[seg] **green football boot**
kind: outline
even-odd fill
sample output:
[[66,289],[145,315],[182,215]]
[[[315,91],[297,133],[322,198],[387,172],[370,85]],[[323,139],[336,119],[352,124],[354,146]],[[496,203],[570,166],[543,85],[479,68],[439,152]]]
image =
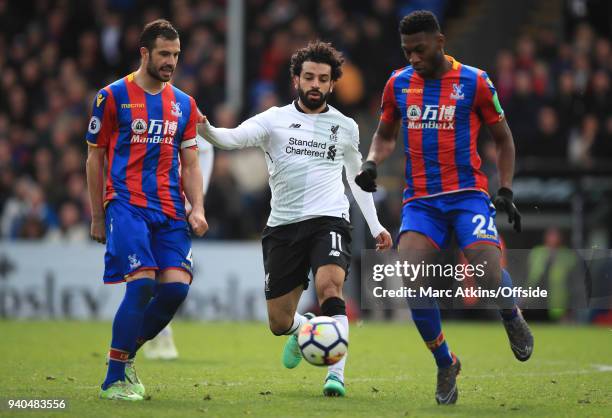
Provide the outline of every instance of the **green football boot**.
[[[282,363],[287,369],[292,369],[298,366],[302,359],[302,355],[301,351],[299,347],[297,335],[296,334],[289,336],[289,337],[284,347],[282,358]],[[307,313],[303,315],[309,319],[313,319],[315,315],[311,313]]]
[[134,364],[134,359],[126,361],[125,372],[125,382],[130,385],[133,392],[139,395],[144,398],[145,394],[145,388],[138,376],[135,369]]
[[342,397],[346,395],[346,390],[344,384],[338,376],[332,373],[327,375],[323,389],[323,395],[330,397]]
[[105,389],[101,389],[99,395],[101,399],[113,400],[130,401],[142,401],[143,397],[132,390],[132,385],[131,385],[124,381],[118,381],[113,383]]

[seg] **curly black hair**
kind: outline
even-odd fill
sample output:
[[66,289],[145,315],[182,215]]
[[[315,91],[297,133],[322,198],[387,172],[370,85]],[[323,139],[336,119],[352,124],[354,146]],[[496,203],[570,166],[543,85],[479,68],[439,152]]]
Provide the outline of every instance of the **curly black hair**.
[[305,61],[309,61],[317,63],[323,63],[331,66],[331,78],[334,82],[341,77],[342,73],[341,67],[344,61],[341,53],[334,48],[331,44],[317,40],[309,43],[307,46],[298,50],[292,55],[290,63],[290,74],[293,76],[300,76],[302,70],[302,66]]
[[417,10],[403,17],[399,25],[399,32],[403,35],[409,35],[421,32],[432,33],[440,32],[440,25],[435,15],[431,12],[427,10]]

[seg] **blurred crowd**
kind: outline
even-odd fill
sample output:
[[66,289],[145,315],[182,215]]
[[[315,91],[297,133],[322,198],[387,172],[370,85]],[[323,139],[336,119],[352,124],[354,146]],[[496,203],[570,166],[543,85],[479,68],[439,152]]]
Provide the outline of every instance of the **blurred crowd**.
[[[336,87],[332,104],[357,119],[362,127],[362,151],[366,150],[377,115],[382,88],[391,71],[405,65],[397,33],[398,19],[420,2],[388,0],[359,1],[325,0],[246,0],[244,108],[235,110],[225,102],[227,6],[225,1],[193,1],[95,0],[88,2],[68,0],[37,0],[16,2],[0,0],[0,159],[0,239],[88,240],[89,212],[84,165],[87,151],[84,135],[96,90],[138,68],[138,36],[144,23],[160,17],[169,18],[181,33],[182,53],[173,83],[195,98],[200,108],[216,126],[235,127],[241,120],[274,105],[285,104],[294,98],[287,65],[292,52],[316,37],[331,42],[345,54],[344,75]],[[515,50],[501,51],[489,71],[496,84],[516,140],[519,158],[525,162],[531,157],[557,159],[587,169],[598,165],[598,156],[612,156],[612,109],[610,89],[612,58],[610,40],[597,35],[589,25],[581,25],[565,41],[550,30],[518,39]],[[257,149],[229,153],[218,151],[205,206],[211,230],[206,239],[245,239],[258,237],[270,210],[265,163]],[[442,0],[427,3],[440,11],[441,21],[451,2]],[[484,151],[485,164],[495,156],[490,152]]]
[[224,2],[113,0],[76,1],[72,0],[25,0],[20,2],[0,0],[0,113],[0,239],[88,240],[90,212],[86,186],[85,165],[87,150],[84,136],[96,91],[135,70],[139,65],[138,39],[144,23],[162,17],[170,18],[181,34],[183,48],[180,65],[181,87],[194,96],[202,108],[213,108],[224,100],[225,47],[224,42],[226,15]]
[[584,23],[577,26],[572,37],[566,41],[560,41],[553,32],[544,29],[534,36],[523,36],[517,41],[515,50],[505,50],[498,53],[495,68],[491,70],[502,105],[506,113],[515,138],[518,158],[528,163],[533,159],[535,163],[542,165],[543,159],[549,159],[552,164],[570,164],[578,168],[591,169],[612,162],[612,94],[611,87],[612,65],[612,46],[609,37],[598,36],[588,24]]

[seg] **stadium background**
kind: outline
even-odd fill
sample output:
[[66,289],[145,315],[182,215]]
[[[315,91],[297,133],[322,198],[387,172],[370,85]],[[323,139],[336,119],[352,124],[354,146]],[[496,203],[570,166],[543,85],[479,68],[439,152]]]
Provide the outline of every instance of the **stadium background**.
[[[400,49],[397,28],[399,18],[414,9],[427,8],[437,13],[447,38],[447,53],[464,62],[487,70],[495,83],[517,146],[517,166],[514,190],[518,206],[524,215],[524,233],[513,233],[502,215],[497,225],[509,249],[609,248],[612,231],[612,59],[611,32],[612,6],[607,1],[501,1],[389,0],[355,1],[327,0],[172,1],[106,0],[87,2],[64,0],[0,1],[0,229],[0,272],[3,316],[11,317],[16,305],[28,305],[28,292],[17,295],[11,286],[33,280],[17,267],[26,261],[23,248],[41,251],[40,266],[58,248],[70,243],[69,259],[92,246],[88,236],[90,216],[84,166],[87,151],[84,134],[96,90],[135,69],[138,64],[137,37],[144,22],[167,16],[179,29],[183,50],[173,82],[196,99],[199,106],[215,126],[235,127],[240,121],[271,106],[287,103],[294,98],[287,65],[293,51],[313,38],[330,41],[345,54],[344,74],[330,103],[357,120],[361,133],[361,150],[365,156],[376,124],[382,88],[392,70],[407,65]],[[214,170],[205,206],[210,229],[202,242],[207,249],[238,242],[256,248],[269,211],[269,192],[264,159],[258,149],[233,152],[216,151]],[[393,157],[380,170],[380,190],[375,196],[381,221],[394,235],[399,226],[404,158],[399,144]],[[490,176],[490,193],[497,191],[494,145],[484,130],[479,145],[485,172]],[[355,228],[354,253],[373,244],[358,210],[352,210]],[[349,282],[349,294],[358,299],[357,279]],[[32,301],[31,316],[49,316]],[[101,286],[95,274],[83,273],[93,286]],[[572,265],[558,266],[568,278]],[[258,260],[252,257],[253,269],[260,269]],[[263,277],[249,279],[262,284]],[[353,269],[358,273],[358,256]],[[589,320],[589,315],[572,319]],[[54,277],[61,285],[63,276]]]
[[[293,99],[286,65],[293,50],[316,37],[331,41],[347,55],[345,74],[331,102],[359,122],[364,155],[376,125],[381,91],[391,71],[404,65],[396,29],[400,16],[423,7],[435,11],[447,36],[447,52],[461,61],[487,70],[496,85],[517,145],[517,171],[514,189],[526,228],[522,234],[513,233],[502,215],[497,224],[509,249],[521,249],[538,261],[514,280],[534,276],[536,281],[569,280],[572,266],[567,248],[609,249],[612,236],[612,116],[611,71],[612,3],[606,0],[318,0],[145,1],[141,0],[0,0],[0,358],[0,416],[48,416],[40,411],[5,411],[6,399],[39,398],[68,399],[68,410],[56,416],[171,416],[345,417],[429,416],[486,417],[497,416],[610,417],[612,381],[610,311],[563,311],[559,316],[544,312],[541,318],[570,324],[531,323],[537,341],[534,356],[527,364],[514,361],[500,322],[444,321],[444,334],[463,361],[459,404],[447,410],[434,404],[435,366],[414,326],[398,321],[356,321],[351,327],[351,352],[347,374],[349,394],[345,399],[327,399],[320,395],[324,370],[304,365],[290,372],[281,367],[278,359],[284,340],[274,337],[263,323],[243,320],[266,319],[259,235],[269,210],[265,164],[259,150],[216,152],[215,168],[206,203],[210,232],[195,244],[196,278],[186,303],[173,327],[180,358],[170,363],[138,358],[138,371],[153,399],[133,406],[97,400],[111,328],[110,321],[123,294],[123,287],[101,285],[103,247],[88,239],[89,214],[84,165],[87,151],[84,136],[96,90],[137,68],[137,38],[143,23],[158,17],[169,17],[180,30],[183,50],[174,83],[191,94],[216,126],[232,127],[250,115]],[[398,227],[404,158],[398,145],[394,157],[380,169],[381,190],[375,196],[382,222],[394,233]],[[373,248],[359,210],[353,212],[355,255],[365,246]],[[486,135],[480,140],[483,163],[495,192],[494,148]],[[357,258],[346,293],[359,301]],[[405,310],[360,313],[380,318],[407,318]],[[459,311],[459,315],[481,319],[493,312],[477,311]],[[609,276],[612,266],[605,259],[600,270]],[[591,321],[604,326],[575,325]]]

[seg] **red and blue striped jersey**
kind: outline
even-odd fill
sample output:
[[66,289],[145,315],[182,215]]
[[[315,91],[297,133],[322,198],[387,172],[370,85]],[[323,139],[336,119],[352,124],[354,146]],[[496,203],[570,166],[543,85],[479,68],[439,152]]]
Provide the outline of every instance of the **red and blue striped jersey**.
[[183,219],[185,215],[185,203],[180,174],[179,152],[181,148],[196,146],[196,126],[198,119],[198,112],[194,99],[169,83],[158,94],[149,94],[136,84],[133,73],[99,90],[94,101],[92,114],[86,139],[90,146],[106,148],[108,163],[106,184],[105,203],[113,199],[118,199],[140,207],[156,209],[175,219]]
[[481,170],[481,160],[477,152],[477,139],[482,122],[492,125],[502,120],[504,116],[494,86],[484,71],[462,64],[447,56],[453,67],[439,79],[422,79],[411,66],[394,71],[386,84],[382,99],[381,120],[390,124],[401,119],[401,135],[403,139],[406,162],[405,174],[406,184],[403,195],[404,203],[412,199],[465,190],[479,190],[487,193],[487,178]]

